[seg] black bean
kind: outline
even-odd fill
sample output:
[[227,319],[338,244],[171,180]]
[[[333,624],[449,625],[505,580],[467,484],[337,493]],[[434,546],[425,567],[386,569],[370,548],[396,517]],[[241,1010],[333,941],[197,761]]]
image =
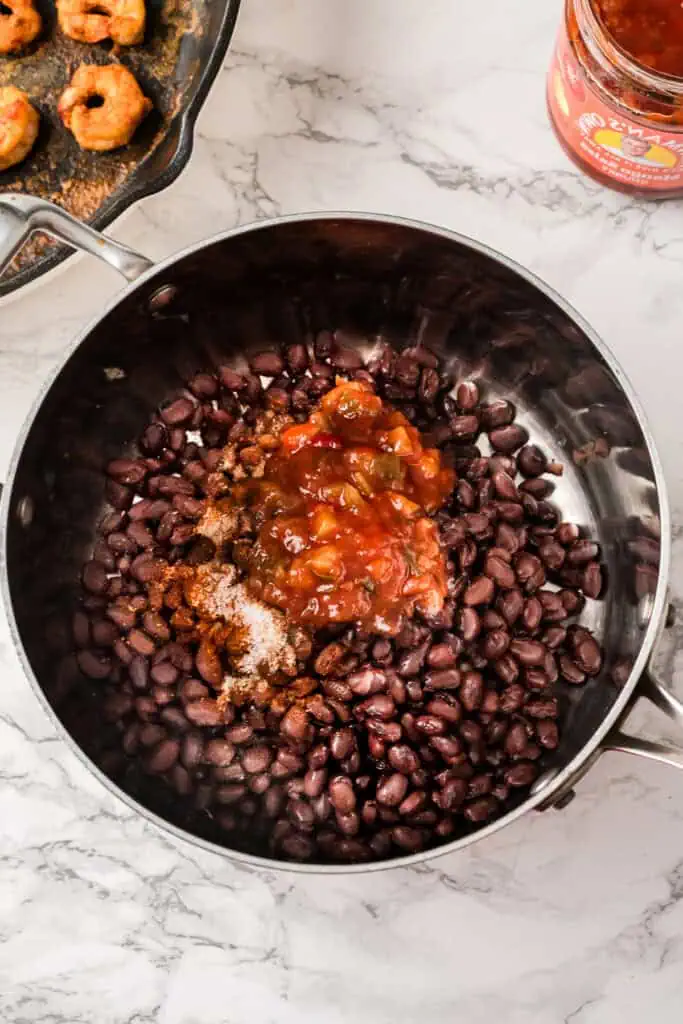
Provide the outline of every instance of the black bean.
[[586,675],[575,661],[565,654],[559,655],[559,670],[562,677],[565,681],[574,685],[582,685],[585,681]]
[[229,741],[238,746],[248,743],[253,737],[253,728],[246,722],[240,722],[225,730],[225,736]]
[[387,639],[380,639],[373,644],[371,653],[373,661],[378,665],[383,666],[391,663],[393,659],[393,652],[391,644]]
[[369,718],[366,723],[367,729],[384,742],[395,743],[401,738],[402,731],[401,726],[398,722],[388,722],[378,719]]
[[495,661],[492,666],[495,672],[507,686],[516,681],[519,675],[519,668],[515,658],[507,653]]
[[196,657],[196,662],[197,670],[202,678],[211,685],[216,687],[220,685],[223,677],[223,672],[219,654],[215,645],[210,639],[204,638],[201,642]]
[[506,622],[502,615],[497,611],[493,609],[486,609],[481,616],[481,626],[486,630],[491,630],[506,629]]
[[487,576],[491,578],[500,588],[510,589],[516,586],[516,578],[514,570],[511,566],[501,555],[493,554],[489,554],[484,565],[484,570]]
[[557,725],[554,721],[548,720],[541,720],[537,722],[535,727],[540,745],[546,749],[552,750],[557,748],[559,741],[559,734]]
[[200,698],[200,699],[188,702],[185,708],[186,715],[191,722],[198,726],[216,726],[222,723],[222,715],[219,707],[216,701],[208,698]]
[[335,759],[341,761],[347,758],[355,747],[355,741],[353,731],[349,728],[342,728],[335,731],[330,738],[330,752]]
[[247,378],[242,374],[227,366],[221,366],[219,369],[219,377],[222,385],[230,391],[241,392],[247,388]]
[[579,640],[574,649],[574,658],[582,670],[589,676],[593,676],[598,674],[602,666],[602,655],[600,647],[593,637],[586,635]]
[[[603,588],[603,578],[600,566],[596,563],[590,563],[586,568],[583,576],[582,585],[584,593],[589,597],[595,599],[600,598]],[[656,573],[651,574],[653,581],[653,586],[656,586]],[[653,593],[652,587],[648,586],[646,590],[647,593]]]
[[173,427],[186,422],[192,417],[196,406],[187,398],[179,398],[161,409],[160,415],[165,424]]
[[397,360],[395,365],[394,374],[396,381],[402,386],[409,389],[413,389],[417,386],[420,374],[420,366],[415,358],[405,353],[403,353]]
[[531,478],[540,476],[546,471],[547,465],[547,458],[540,448],[535,445],[526,445],[517,453],[517,464],[519,471],[523,476]]
[[462,637],[465,644],[471,644],[479,634],[481,630],[481,621],[479,615],[473,607],[466,607],[461,609],[459,616],[459,627],[462,633]]
[[120,484],[129,485],[139,485],[146,477],[148,470],[146,465],[143,460],[119,458],[111,461],[107,464],[107,474]]
[[106,589],[108,580],[106,568],[99,562],[92,560],[85,564],[82,575],[83,584],[86,589],[94,594],[100,594]]
[[250,369],[254,375],[263,376],[275,377],[282,373],[285,367],[284,361],[280,355],[274,351],[264,351],[254,356],[250,361]]
[[271,753],[267,746],[263,745],[255,745],[248,748],[244,753],[241,760],[242,765],[247,772],[251,774],[259,774],[266,771],[270,764],[272,759]]
[[524,680],[527,688],[535,692],[542,692],[548,689],[550,685],[550,678],[543,670],[535,668],[527,668],[524,674]]
[[508,714],[513,713],[521,708],[524,702],[525,696],[524,686],[516,683],[513,683],[505,688],[500,695],[499,700],[499,705],[501,712]]
[[357,705],[356,711],[360,714],[389,721],[394,716],[395,710],[395,704],[392,698],[387,694],[375,694]]
[[474,671],[468,671],[464,673],[461,686],[459,692],[460,699],[463,705],[468,712],[472,712],[479,708],[483,700],[484,688],[484,681],[481,673]]
[[361,670],[348,676],[347,683],[354,693],[359,696],[367,696],[371,694],[376,693],[385,688],[386,684],[386,676],[384,672],[369,666]]
[[329,358],[331,365],[335,368],[344,371],[351,371],[360,369],[363,365],[363,360],[361,354],[354,349],[346,347],[339,347],[334,349]]
[[443,690],[453,690],[458,688],[461,683],[461,672],[456,668],[451,668],[438,671],[430,671],[425,677],[425,689],[432,691]]
[[542,665],[546,656],[547,651],[543,644],[537,641],[521,638],[512,640],[510,647],[510,651],[515,657],[520,662],[524,665],[537,666]]
[[528,738],[525,726],[520,722],[516,722],[510,726],[505,738],[504,745],[506,752],[513,757],[517,757],[525,750],[528,740]]
[[397,744],[389,747],[387,755],[389,763],[395,770],[405,775],[409,775],[418,769],[419,765],[419,759],[411,747],[406,744]]
[[557,526],[555,533],[557,540],[564,546],[571,546],[580,536],[580,529],[575,523],[563,522]]
[[560,594],[547,591],[538,591],[536,595],[541,604],[543,612],[543,621],[548,622],[562,622],[567,616],[567,611],[562,601]]
[[89,678],[97,680],[104,679],[108,677],[111,671],[112,665],[110,658],[101,652],[88,649],[79,650],[77,657],[78,665],[82,672]]
[[468,380],[462,382],[457,388],[455,397],[459,408],[466,412],[468,412],[476,408],[479,402],[480,396],[479,388],[476,382],[472,380]]
[[129,487],[121,484],[109,478],[106,483],[105,491],[108,502],[116,509],[123,510],[130,508],[134,497],[133,490]]
[[104,620],[97,620],[92,622],[92,640],[96,647],[111,647],[119,637],[119,633],[113,622]]
[[480,823],[485,821],[495,813],[498,807],[497,801],[491,796],[485,796],[468,803],[465,807],[463,812],[465,817],[472,823]]
[[151,753],[147,761],[147,767],[150,772],[157,773],[162,773],[170,770],[177,761],[180,747],[178,739],[166,738],[159,743]]
[[394,844],[403,850],[410,853],[420,851],[424,845],[423,833],[419,829],[406,826],[398,825],[391,830],[391,838]]
[[435,794],[434,799],[443,810],[450,811],[461,805],[464,801],[466,797],[468,789],[468,784],[464,779],[454,778],[450,778],[445,783],[438,794]]
[[419,672],[423,665],[430,646],[430,640],[426,640],[425,642],[414,649],[406,652],[400,657],[397,663],[397,670],[399,674],[405,677],[414,676]]
[[481,641],[481,649],[484,656],[487,660],[495,661],[501,657],[508,649],[511,641],[510,634],[503,629],[494,629],[487,633]]
[[[457,500],[462,507],[467,510],[471,510],[475,507],[477,498],[476,492],[473,486],[465,479],[457,481],[455,494]],[[453,528],[454,524],[450,524],[452,528],[448,535],[449,544],[457,542],[461,539],[464,539],[464,530],[459,531],[462,535],[461,537],[457,536],[458,531]],[[444,531],[447,532],[447,526]]]
[[516,787],[527,786],[531,784],[538,774],[538,770],[534,764],[528,761],[521,761],[508,769],[505,774],[505,780],[508,785]]
[[204,399],[211,399],[217,395],[219,388],[217,379],[212,374],[206,373],[198,373],[190,380],[188,385],[189,389],[197,398]]
[[505,620],[508,625],[512,627],[522,613],[524,606],[524,599],[520,591],[516,589],[512,589],[506,591],[499,596],[496,603],[496,607]]
[[466,414],[453,417],[450,422],[450,426],[453,437],[459,440],[473,438],[479,431],[479,419],[474,415]]
[[519,490],[522,494],[526,494],[539,501],[543,499],[552,493],[554,489],[554,484],[544,478],[530,478],[523,481],[519,486]]
[[296,343],[287,347],[285,354],[287,364],[290,370],[295,373],[299,373],[305,370],[309,363],[308,353],[305,345],[301,343]]
[[323,791],[325,787],[327,779],[327,772],[322,768],[317,769],[309,769],[304,778],[304,792],[307,797],[311,799],[319,797]]
[[507,522],[501,522],[497,527],[495,535],[495,542],[497,547],[504,549],[513,554],[519,550],[522,545],[519,536],[518,531]]
[[137,629],[132,629],[129,633],[127,639],[129,645],[134,652],[144,657],[149,657],[155,652],[155,643],[148,635],[141,630]]
[[540,719],[544,719],[557,718],[559,713],[558,702],[557,698],[553,697],[545,699],[539,699],[529,700],[525,706],[525,713],[533,718]]
[[331,779],[328,786],[329,797],[335,809],[342,814],[347,814],[354,810],[356,803],[356,796],[351,781],[345,776],[338,775]]
[[141,554],[135,558],[131,564],[130,569],[131,574],[135,579],[141,583],[146,584],[159,577],[164,570],[164,563],[160,560],[148,554]]
[[392,807],[398,806],[402,801],[408,789],[408,781],[405,775],[399,772],[395,773],[381,780],[377,787],[376,794],[376,798],[379,804]]
[[450,644],[446,643],[440,643],[432,646],[427,656],[427,663],[430,668],[439,669],[443,669],[448,668],[454,665],[456,661],[456,655]]
[[[446,721],[456,723],[462,718],[462,711],[459,703],[457,699],[447,694],[444,694],[439,697],[431,699],[426,706],[426,711],[430,714],[442,718]],[[463,696],[463,690],[466,688],[467,675],[478,675],[478,673],[466,673],[466,674],[460,689],[460,696],[463,704],[467,709],[467,704]]]
[[515,407],[509,402],[505,400],[497,400],[485,405],[481,406],[482,427],[487,431],[495,428],[507,426],[512,423],[515,417]]
[[424,714],[417,717],[415,721],[415,727],[418,731],[430,736],[439,735],[443,733],[446,728],[444,720],[439,716],[432,714]]
[[512,453],[525,444],[528,438],[528,432],[522,427],[515,424],[495,428],[489,431],[488,435],[491,445],[495,451],[506,453]]
[[537,597],[533,596],[525,601],[522,616],[522,625],[526,632],[532,634],[537,631],[543,618],[543,607]]

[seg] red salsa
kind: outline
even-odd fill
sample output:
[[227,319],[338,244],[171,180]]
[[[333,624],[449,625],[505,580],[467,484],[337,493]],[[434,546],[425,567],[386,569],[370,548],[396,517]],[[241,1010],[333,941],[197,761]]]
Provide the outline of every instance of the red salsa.
[[419,433],[401,413],[385,405],[367,383],[341,382],[323,398],[306,423],[289,427],[282,433],[280,448],[267,461],[263,478],[238,485],[233,499],[251,507],[259,524],[257,540],[248,558],[249,587],[255,595],[285,611],[291,621],[317,628],[334,623],[357,622],[368,630],[390,634],[398,632],[403,617],[416,609],[430,615],[441,610],[447,591],[445,560],[439,541],[436,523],[427,515],[439,509],[454,487],[455,472],[443,467],[439,451],[424,447]]
[[640,63],[662,74],[683,77],[683,7],[679,0],[594,0],[595,8],[605,28],[619,46]]

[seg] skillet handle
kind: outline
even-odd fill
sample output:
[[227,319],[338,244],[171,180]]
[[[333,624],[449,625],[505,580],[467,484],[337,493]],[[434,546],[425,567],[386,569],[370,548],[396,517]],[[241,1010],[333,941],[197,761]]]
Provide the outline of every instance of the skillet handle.
[[0,275],[34,231],[42,231],[75,248],[95,256],[107,263],[132,283],[154,265],[152,261],[128,247],[97,232],[54,204],[46,201],[22,194],[8,194],[0,196]]
[[[624,732],[621,727],[628,721],[628,711],[625,717],[607,736],[603,744],[603,749],[634,754],[672,766],[683,770],[683,746],[666,741],[654,741]],[[651,669],[647,669],[642,678],[636,691],[636,701],[641,698],[648,700],[677,724],[683,732],[683,704],[662,683]]]

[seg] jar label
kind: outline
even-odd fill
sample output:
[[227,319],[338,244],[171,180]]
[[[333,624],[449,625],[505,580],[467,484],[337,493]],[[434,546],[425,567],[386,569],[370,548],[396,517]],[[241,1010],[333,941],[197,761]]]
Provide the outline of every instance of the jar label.
[[585,162],[606,177],[641,191],[669,190],[683,186],[683,131],[672,133],[644,126],[598,96],[588,82],[569,44],[566,33],[562,29],[553,58],[548,78],[548,103],[555,126],[566,146]]

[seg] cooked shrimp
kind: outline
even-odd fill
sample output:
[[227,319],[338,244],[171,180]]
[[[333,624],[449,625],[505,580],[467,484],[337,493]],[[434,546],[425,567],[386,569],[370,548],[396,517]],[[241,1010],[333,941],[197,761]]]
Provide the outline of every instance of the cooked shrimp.
[[83,150],[108,151],[127,144],[143,119],[152,108],[152,102],[145,97],[132,73],[124,66],[116,64],[104,66],[92,65],[81,65],[74,74],[69,85],[60,98],[58,112],[65,126],[70,130]]
[[57,5],[59,25],[66,36],[84,43],[96,43],[109,38],[118,44],[127,46],[141,43],[144,36],[146,15],[145,0],[58,0]]
[[41,30],[42,24],[41,18],[33,5],[32,0],[3,0],[0,4],[0,54],[8,54],[21,50],[33,41]]
[[20,163],[28,154],[34,145],[38,133],[39,115],[30,102],[26,94],[14,86],[0,87],[0,172]]

